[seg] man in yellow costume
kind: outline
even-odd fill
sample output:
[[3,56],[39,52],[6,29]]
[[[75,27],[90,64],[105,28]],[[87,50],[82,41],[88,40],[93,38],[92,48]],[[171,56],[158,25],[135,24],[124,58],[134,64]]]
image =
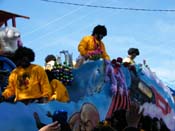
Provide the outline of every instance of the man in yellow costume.
[[56,62],[56,57],[54,55],[50,54],[51,55],[47,55],[45,59],[45,70],[49,80],[52,91],[51,97],[50,100],[56,100],[62,102],[67,102],[71,99],[69,99],[69,95],[65,85],[59,80],[56,77],[53,73],[52,70],[54,66],[54,65]]
[[126,66],[137,76],[136,68],[135,67],[135,63],[134,59],[138,56],[139,56],[140,53],[138,48],[129,48],[128,51],[128,56],[127,57],[123,59],[123,64]]
[[106,51],[104,43],[102,42],[103,36],[104,38],[107,34],[107,30],[105,26],[101,25],[97,25],[93,30],[92,35],[83,37],[78,46],[78,50],[80,53],[80,55],[77,61],[76,66],[77,67],[79,67],[82,63],[83,65],[84,61],[89,60],[97,60],[101,58],[106,60],[110,60],[110,58]]
[[13,101],[20,101],[25,103],[26,104],[30,103],[31,102],[42,102],[40,103],[46,102],[50,99],[51,93],[51,89],[47,75],[45,71],[42,66],[30,63],[35,60],[34,59],[35,55],[32,49],[25,47],[19,47],[15,52],[14,59],[15,57],[15,63],[17,67],[12,71],[9,77],[8,85],[7,86],[2,94],[1,100],[2,98],[5,100],[11,97],[11,96],[15,96],[15,100]]

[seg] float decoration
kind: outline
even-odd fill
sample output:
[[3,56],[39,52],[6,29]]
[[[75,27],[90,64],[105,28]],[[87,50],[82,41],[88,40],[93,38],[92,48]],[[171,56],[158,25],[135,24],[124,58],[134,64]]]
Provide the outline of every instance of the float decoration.
[[62,53],[63,53],[65,57],[65,60],[62,64],[61,61],[61,57],[58,57],[57,61],[55,61],[55,63],[52,70],[51,70],[53,74],[56,78],[57,79],[61,81],[65,86],[71,86],[73,79],[73,74],[72,70],[73,68],[72,59],[71,61],[72,56],[70,55],[68,51],[63,51],[65,50],[59,52]]

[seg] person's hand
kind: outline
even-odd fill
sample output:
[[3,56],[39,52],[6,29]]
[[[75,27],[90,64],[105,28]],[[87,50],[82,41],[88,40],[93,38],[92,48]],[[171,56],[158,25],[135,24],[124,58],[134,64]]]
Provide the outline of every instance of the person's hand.
[[61,125],[57,122],[59,121],[56,121],[52,123],[45,126],[38,130],[39,131],[61,131]]
[[140,108],[138,103],[134,102],[132,102],[130,106],[130,108],[131,109],[127,110],[126,115],[126,120],[129,128],[130,127],[136,127],[137,128],[139,122],[144,110],[142,109],[139,113],[139,110]]

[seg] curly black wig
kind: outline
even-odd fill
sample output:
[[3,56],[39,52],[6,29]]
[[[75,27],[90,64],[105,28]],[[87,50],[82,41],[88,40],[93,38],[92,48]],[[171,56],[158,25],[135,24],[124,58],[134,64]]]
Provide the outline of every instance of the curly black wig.
[[102,34],[104,36],[108,35],[107,34],[107,30],[105,26],[101,25],[96,25],[98,26],[94,27],[92,34],[93,35],[98,34]]
[[34,61],[35,57],[35,54],[33,50],[29,48],[25,47],[19,47],[15,52],[14,57],[15,61],[24,58],[22,57],[27,57],[28,58],[30,62]]
[[56,61],[56,57],[54,55],[50,54],[51,55],[46,56],[45,61],[46,63],[52,60],[55,61]]

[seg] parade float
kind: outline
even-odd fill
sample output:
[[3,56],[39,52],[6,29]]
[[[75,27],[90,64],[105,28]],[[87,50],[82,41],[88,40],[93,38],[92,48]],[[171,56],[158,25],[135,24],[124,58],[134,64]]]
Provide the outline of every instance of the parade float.
[[[65,55],[65,60],[60,61],[60,57],[58,58],[54,68],[53,72],[56,76],[66,87],[68,91],[70,97],[70,101],[65,103],[54,100],[47,103],[31,103],[27,105],[21,102],[4,101],[0,103],[0,129],[4,131],[32,131],[37,130],[36,124],[33,115],[34,112],[37,112],[44,123],[50,123],[51,119],[45,115],[49,111],[53,113],[56,110],[63,110],[67,112],[70,117],[74,112],[78,112],[83,104],[83,103],[88,102],[94,104],[97,108],[100,114],[100,119],[104,120],[112,100],[111,82],[106,79],[106,66],[106,62],[102,60],[91,61],[84,64],[77,68],[73,66],[71,54],[67,51],[59,51]],[[150,115],[151,117],[155,117],[163,119],[168,128],[173,131],[175,130],[175,121],[174,117],[175,107],[172,90],[159,79],[154,72],[153,73],[146,63],[142,63],[135,66],[137,74],[137,79],[134,78],[130,70],[126,67],[122,65],[119,68],[123,74],[125,79],[123,79],[125,85],[130,92],[131,96],[131,100],[136,101],[140,104],[141,108],[144,108],[144,115]],[[13,60],[10,56],[19,45],[19,37],[15,38],[12,43],[16,45],[11,47],[11,44],[7,44],[8,40],[3,38],[5,37],[11,39],[5,36],[1,33],[7,28],[7,20],[12,19],[12,24],[14,28],[16,26],[15,17],[29,18],[30,17],[15,14],[10,12],[0,11],[0,27],[1,25],[0,34],[0,44],[4,46],[0,51],[1,52],[0,59],[0,83],[1,91],[3,91],[8,82],[7,79],[9,74],[15,67]],[[15,32],[16,29],[9,28]],[[1,26],[5,23],[5,27]]]

